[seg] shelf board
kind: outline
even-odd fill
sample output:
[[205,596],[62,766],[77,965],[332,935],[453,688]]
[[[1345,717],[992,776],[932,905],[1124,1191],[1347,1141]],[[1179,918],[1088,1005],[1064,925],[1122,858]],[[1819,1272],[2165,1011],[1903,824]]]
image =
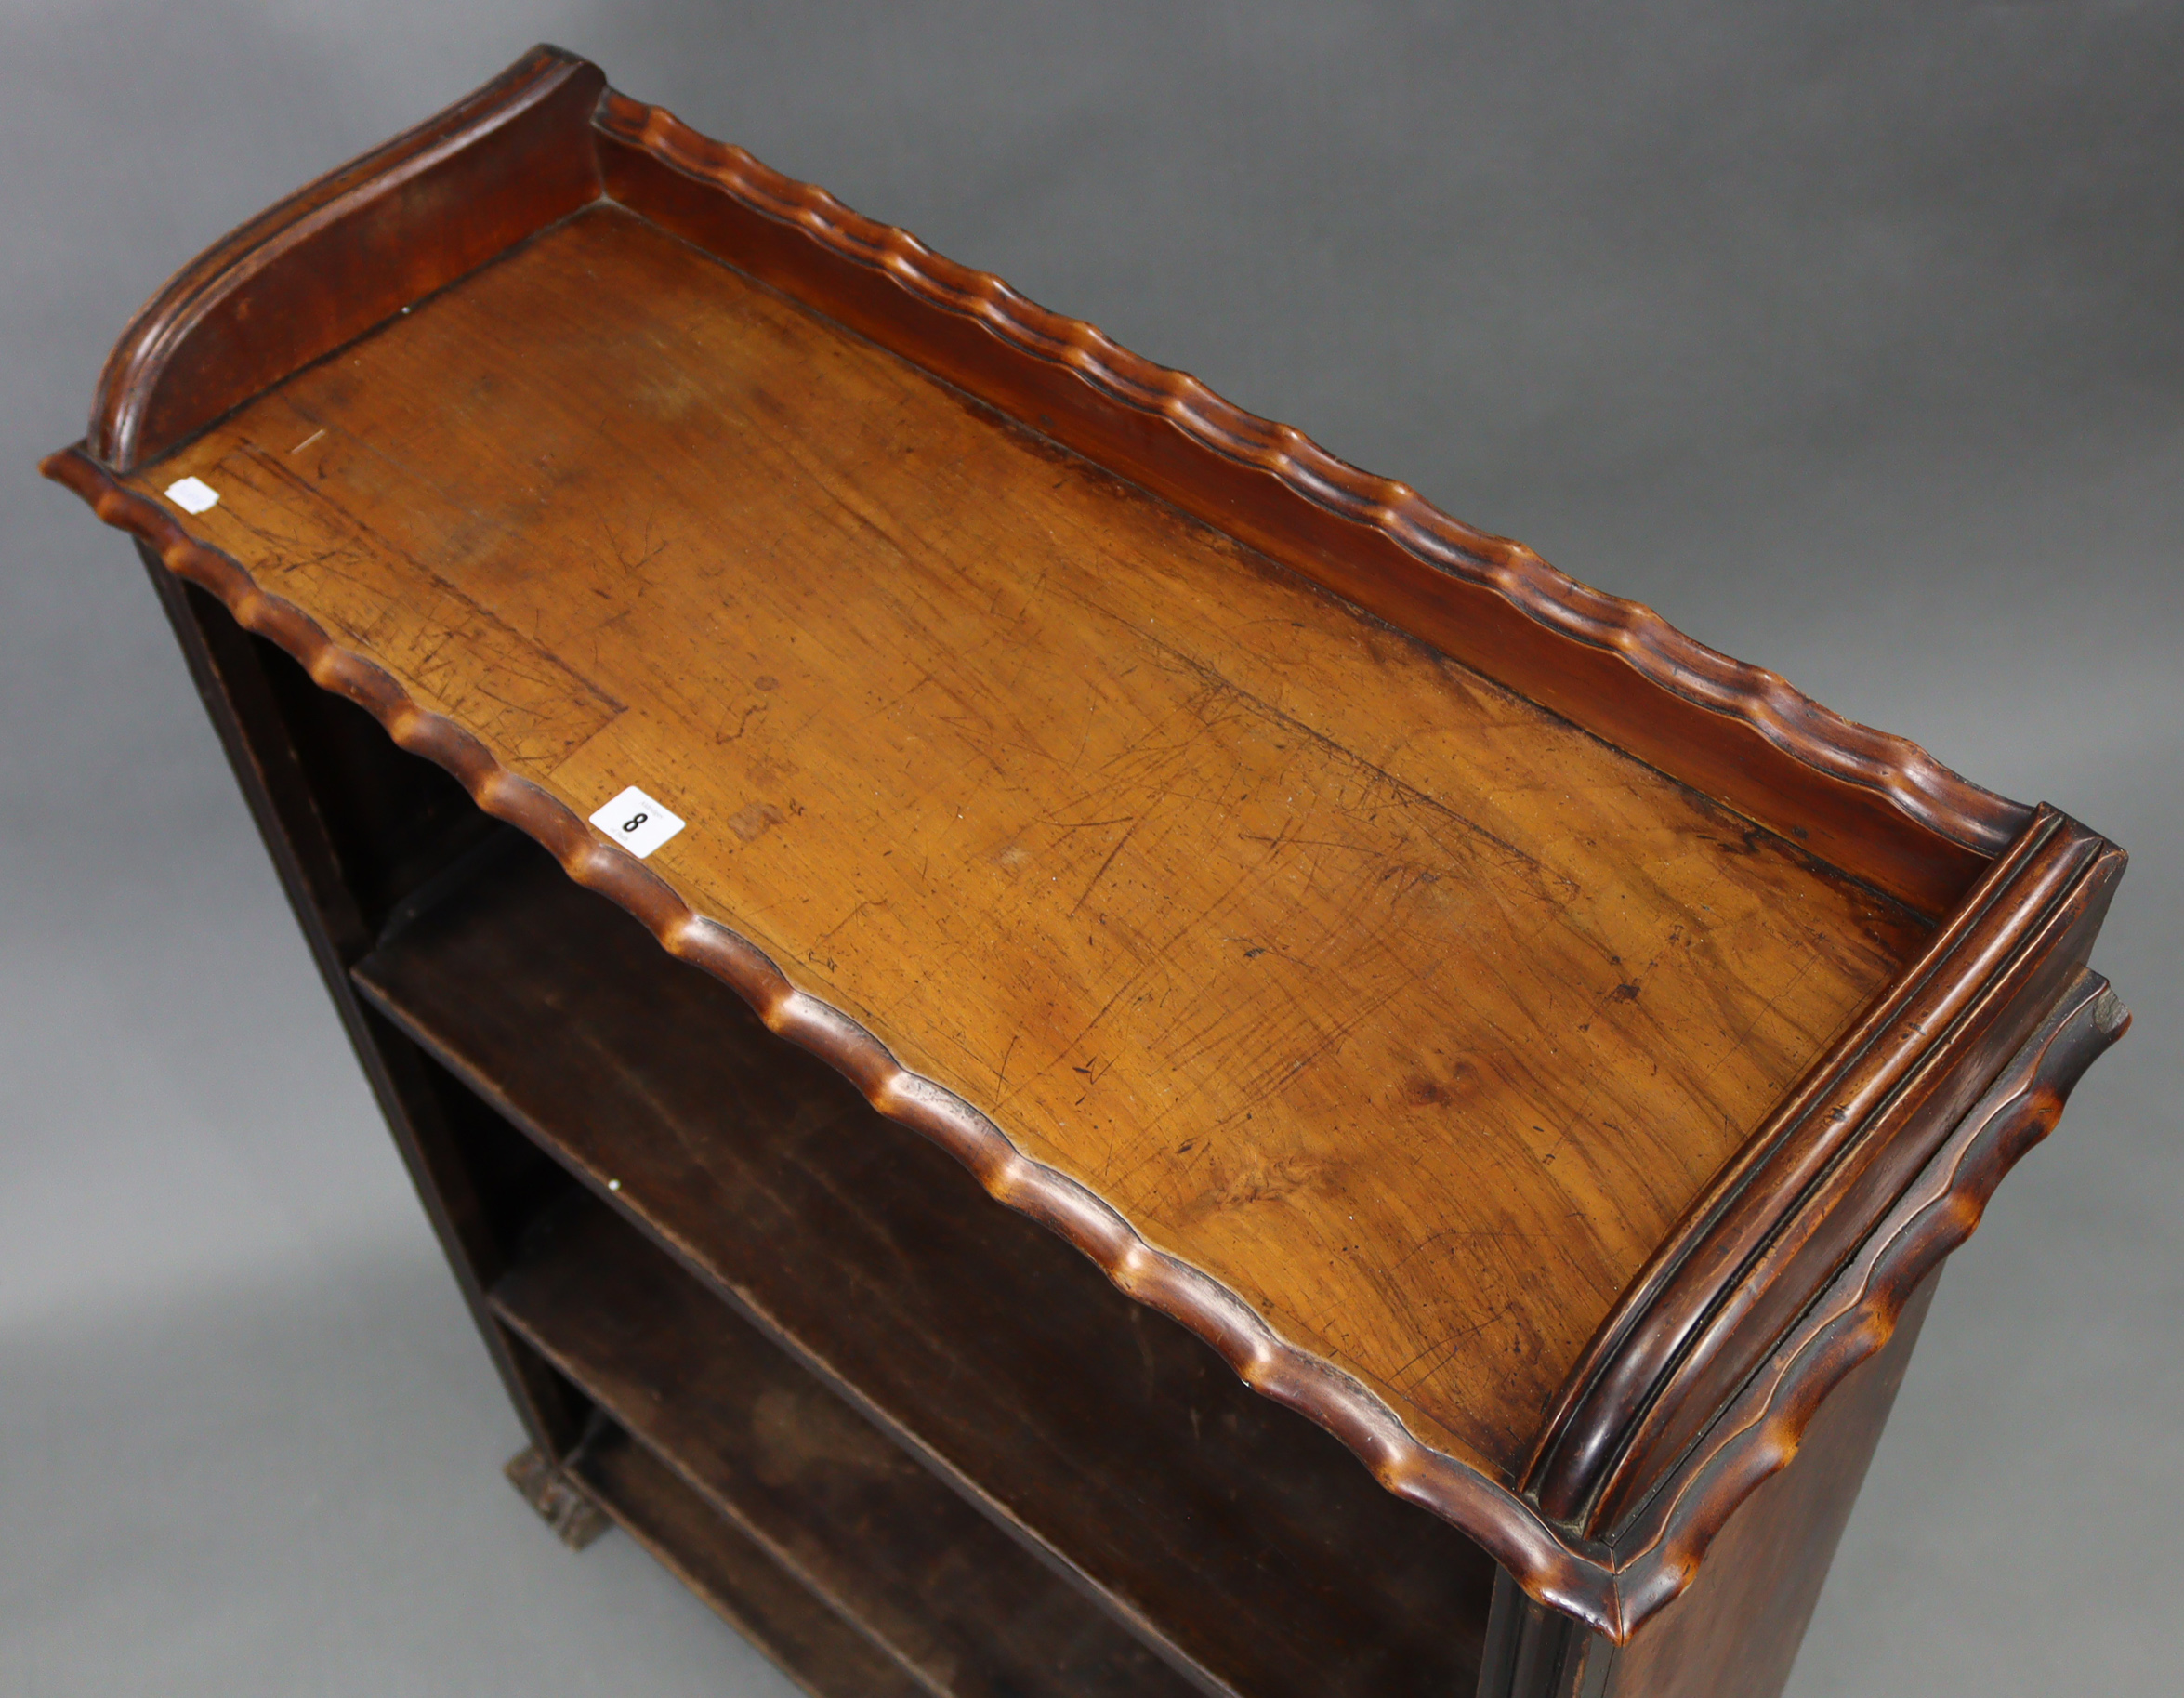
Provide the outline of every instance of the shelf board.
[[[1796,846],[1076,454],[614,203],[579,212],[254,401],[129,480],[151,500],[189,476],[219,496],[188,523],[341,652],[360,658],[407,735],[484,769],[539,833],[572,828],[634,783],[689,823],[618,886],[666,927],[672,900],[734,935],[696,938],[890,1100],[919,1100],[1015,1172],[1003,1190],[1077,1219],[1099,1204],[1304,1358],[1334,1364],[1443,1455],[1508,1483],[1596,1326],[1726,1160],[1917,949],[1927,926]],[[1169,1306],[1212,1326],[1220,1301],[1204,1290]]]
[[[1479,1552],[1351,1501],[1356,1479],[1085,1271],[962,1196],[961,1172],[901,1148],[729,1018],[621,960],[602,991],[580,950],[487,938],[461,1008],[396,983],[430,926],[387,943],[388,1000],[466,1080],[448,1127],[430,1070],[350,995],[349,966],[401,928],[469,834],[506,821],[809,1053],[1276,1402],[1339,1438],[1388,1492],[1476,1539],[1531,1603],[1625,1644],[1698,1577],[1705,1548],[1806,1431],[2127,1016],[2083,970],[2124,864],[2121,849],[2051,808],[2013,803],[1490,535],[831,198],[607,87],[598,67],[541,47],[485,89],[253,219],[177,275],[124,334],[101,378],[90,436],[42,466],[138,540],[354,1037],[535,1442],[559,1455],[572,1439],[482,1298],[540,1199],[468,1169],[465,1113],[551,1188],[576,1170],[909,1452],[1084,1585],[1172,1661],[1263,1690],[1446,1690],[1444,1662],[1474,1653]],[[688,823],[647,847],[601,802],[638,783]],[[211,603],[296,664],[271,689]],[[1966,1132],[2006,1070],[2034,1083]],[[1901,1212],[1938,1172],[1947,1208]]]
[[1186,1698],[1194,1689],[1105,1613],[938,1481],[606,1206],[580,1191],[533,1227],[521,1262],[493,1286],[492,1307],[618,1424],[652,1451],[771,1559],[891,1654],[932,1692],[954,1698]]
[[1257,1697],[1460,1691],[1475,1668],[1493,1571],[1483,1553],[1439,1520],[1386,1494],[1330,1436],[1249,1392],[1208,1349],[1119,1294],[1060,1240],[991,1201],[944,1152],[877,1116],[832,1070],[770,1036],[726,987],[664,955],[639,926],[513,836],[462,886],[406,923],[354,970],[360,987],[395,1023],[989,1515],[1070,1573],[1176,1664]]
[[627,1533],[816,1698],[931,1698],[927,1690],[778,1566],[768,1554],[718,1515],[662,1461],[619,1428],[608,1427],[594,1437],[567,1464],[585,1491]]

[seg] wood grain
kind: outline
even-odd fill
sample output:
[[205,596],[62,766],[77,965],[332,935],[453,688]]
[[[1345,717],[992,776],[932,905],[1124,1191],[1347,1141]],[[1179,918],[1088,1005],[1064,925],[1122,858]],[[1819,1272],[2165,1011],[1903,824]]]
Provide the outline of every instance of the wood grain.
[[1693,1583],[1623,1645],[1526,1597],[1505,1574],[1496,1585],[1477,1698],[1779,1698],[1908,1362],[1939,1275],[1930,1272],[1909,1298],[1886,1346],[1851,1371],[1807,1429],[1794,1459],[1743,1502],[1722,1530],[1707,1564]]
[[1912,918],[1615,752],[1336,602],[616,211],[584,214],[170,455],[139,487],[196,475],[223,494],[196,526],[290,602],[581,814],[636,782],[692,823],[651,863],[700,912],[719,916],[917,1072],[982,1107],[1025,1152],[1104,1197],[1151,1242],[1237,1290],[1279,1334],[1372,1386],[1421,1438],[1508,1477],[1592,1326],[1716,1168],[1916,945]]
[[[941,1149],[881,1117],[834,1071],[772,1038],[727,986],[668,957],[644,929],[519,837],[506,853],[484,849],[436,902],[402,923],[353,973],[372,1004],[899,1445],[1207,1686],[1273,1698],[1460,1689],[1475,1663],[1492,1564],[1449,1525],[1384,1493],[1330,1437],[1250,1391],[1199,1341],[1117,1292],[1069,1244],[991,1200]],[[664,1344],[652,1304],[638,1303],[624,1324]]]
[[93,408],[88,443],[106,464],[124,469],[159,454],[270,385],[599,195],[601,179],[586,131],[605,82],[597,66],[543,46],[526,55],[499,78],[414,129],[305,188],[245,224],[176,275],[142,310],[108,358]]
[[1905,1303],[1888,1344],[1849,1374],[1809,1428],[1795,1461],[1755,1492],[1727,1522],[1694,1584],[1613,1654],[1607,1698],[1771,1698],[1783,1691],[1908,1364],[1940,1275],[1927,1275]]
[[477,738],[445,717],[423,712],[381,666],[331,643],[322,628],[290,604],[261,593],[234,559],[190,537],[162,507],[124,488],[79,449],[43,461],[45,474],[80,492],[105,521],[138,535],[166,572],[219,598],[244,629],[294,656],[321,687],[368,713],[389,733],[389,749],[425,757],[458,780],[484,815],[517,825],[553,854],[572,879],[610,898],[643,924],[663,948],[736,990],[774,1033],[828,1061],[885,1116],[927,1137],[964,1165],[991,1195],[1072,1244],[1134,1300],[1180,1322],[1218,1352],[1243,1381],[1267,1399],[1309,1416],[1351,1450],[1392,1494],[1424,1506],[1467,1533],[1536,1594],[1607,1627],[1621,1620],[1605,1548],[1552,1526],[1528,1503],[1467,1462],[1421,1444],[1364,1386],[1281,1339],[1233,1294],[1192,1267],[1154,1250],[1112,1209],[1068,1177],[1027,1160],[970,1104],[910,1073],[863,1028],[795,986],[743,937],[693,913],[664,881],[585,823],[561,801],[497,763]]
[[1601,1325],[1542,1429],[1526,1484],[1551,1515],[1605,1530],[1647,1493],[1779,1340],[1793,1319],[1920,1172],[2082,969],[2124,866],[2122,852],[2056,810],[2046,808],[1899,979],[1725,1167]]
[[2028,809],[1965,781],[1909,741],[1843,719],[1770,672],[1697,644],[1650,609],[1571,579],[1520,543],[1485,533],[1439,510],[1407,484],[1349,467],[1294,428],[1247,414],[1192,377],[1122,349],[1092,324],[1039,308],[998,278],[937,256],[910,233],[858,215],[819,187],[782,177],[741,149],[702,137],[666,112],[609,91],[599,115],[602,176],[614,199],[1165,498],[1242,541],[1923,910],[1939,915],[2026,825]]
[[1616,1530],[1618,1619],[1610,1636],[1625,1639],[1691,1586],[1717,1536],[1742,1502],[1795,1459],[1808,1431],[1846,1377],[1887,1347],[1928,1275],[1976,1231],[1990,1197],[2012,1166],[2053,1130],[2084,1072],[2127,1032],[2131,1018],[2100,974],[2081,968],[2044,1019],[1903,1192],[1663,1483]]
[[[2122,862],[2112,845],[1967,783],[1905,742],[1859,726],[1321,449],[649,109],[600,89],[596,67],[542,49],[488,89],[245,226],[156,296],[109,361],[89,445],[45,465],[194,583],[633,914],[1011,1203],[1083,1248],[1123,1289],[1199,1332],[1256,1388],[1335,1431],[1388,1485],[1473,1532],[1527,1591],[1622,1639],[1679,1591],[1732,1507],[1785,1462],[1818,1406],[2124,1020],[2070,989]],[[230,425],[317,397],[332,489],[283,473],[311,439],[203,438],[249,491],[188,531],[129,468],[276,384]],[[681,848],[643,867],[583,825],[605,769],[652,756],[699,800]],[[348,954],[414,879],[381,852],[439,832],[374,818],[375,886],[291,887],[322,953]],[[1621,1520],[1612,1547],[1510,1493],[1586,1406],[1585,1514]],[[1948,1122],[2045,1014],[2034,1086]],[[1846,1259],[1868,1280],[1823,1325],[1797,1310]],[[533,317],[446,330],[516,275]],[[2008,867],[2051,852],[2059,829],[2072,862],[2053,902]],[[542,582],[571,564],[617,611],[574,615]],[[252,501],[271,558],[203,540]],[[1164,1145],[1165,1088],[1219,1136]],[[1940,934],[1849,883],[1810,853],[1946,922]],[[687,552],[665,568],[645,528],[671,508]],[[1847,1082],[1861,1106],[1837,1126],[1805,1111]],[[1722,1030],[1747,1054],[1711,1072],[1694,1055]],[[664,247],[631,209],[744,274]],[[2000,911],[2000,953],[1949,942]],[[1115,794],[1116,824],[1052,810]],[[1085,755],[1108,790],[1054,785]],[[1114,993],[1097,1008],[1051,994],[1055,982]],[[352,355],[384,384],[342,393]],[[1912,1001],[1959,1010],[1935,1032]]]

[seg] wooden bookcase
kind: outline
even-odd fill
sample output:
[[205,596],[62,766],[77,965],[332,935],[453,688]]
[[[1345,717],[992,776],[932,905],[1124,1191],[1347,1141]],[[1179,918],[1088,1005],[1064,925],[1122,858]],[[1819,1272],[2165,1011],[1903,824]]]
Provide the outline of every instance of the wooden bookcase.
[[[532,1441],[511,1477],[572,1545],[616,1520],[817,1692],[1650,1697],[1780,1690],[1947,1253],[2126,1017],[2086,960],[2123,857],[2074,821],[1998,797],[1419,501],[616,93],[585,62],[542,48],[479,95],[247,225],[170,283],[116,349],[86,441],[45,466],[138,543],[331,990]],[[639,855],[599,806],[629,783],[689,819]]]

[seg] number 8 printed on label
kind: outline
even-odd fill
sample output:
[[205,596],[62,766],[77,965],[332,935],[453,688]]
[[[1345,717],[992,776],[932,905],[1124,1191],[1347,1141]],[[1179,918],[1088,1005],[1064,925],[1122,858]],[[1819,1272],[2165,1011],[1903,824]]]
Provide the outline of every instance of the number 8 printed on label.
[[685,828],[685,821],[640,789],[630,785],[590,816],[590,823],[640,859],[648,857]]

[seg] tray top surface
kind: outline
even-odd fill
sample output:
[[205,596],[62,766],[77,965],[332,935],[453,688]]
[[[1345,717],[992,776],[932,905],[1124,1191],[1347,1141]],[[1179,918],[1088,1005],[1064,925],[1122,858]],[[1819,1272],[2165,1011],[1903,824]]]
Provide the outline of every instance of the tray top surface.
[[1708,1178],[1920,941],[1920,922],[1728,811],[621,210],[599,204],[269,393],[130,480],[151,495],[194,475],[220,500],[185,523],[582,817],[634,783],[690,823],[647,862],[694,908],[753,940],[796,982],[865,1024],[902,1062],[989,1113],[1021,1151],[1089,1186],[1151,1243],[1220,1279],[1285,1336],[1370,1385],[1423,1440],[1508,1478],[1591,1329]]

